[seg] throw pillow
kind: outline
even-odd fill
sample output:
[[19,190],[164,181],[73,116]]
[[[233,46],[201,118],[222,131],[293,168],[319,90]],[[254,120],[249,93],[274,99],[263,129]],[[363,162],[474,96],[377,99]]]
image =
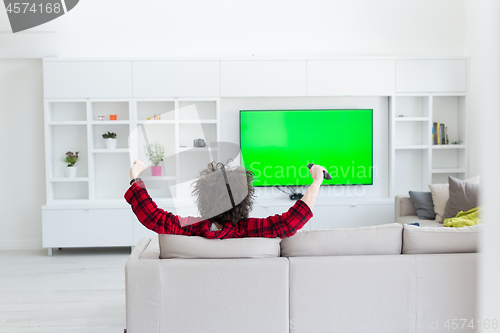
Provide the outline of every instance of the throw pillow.
[[239,238],[217,239],[209,239],[199,236],[190,236],[167,234],[159,234],[160,259],[183,258],[185,259],[198,258],[260,258],[279,257],[280,253],[280,238],[267,238],[257,237]]
[[436,216],[434,209],[431,192],[427,192],[409,191],[409,195],[417,213],[419,219],[435,220]]
[[[436,221],[442,223],[444,220],[444,215],[446,203],[449,197],[449,184],[430,184],[429,187],[431,191],[432,198],[434,206],[434,210],[436,214]],[[465,182],[476,183],[474,184],[479,184],[480,180],[480,175],[472,178],[465,180]]]
[[449,198],[446,204],[445,208],[444,219],[455,217],[461,211],[465,212],[478,206],[478,192],[479,184],[472,183],[463,181],[459,179],[449,176]]

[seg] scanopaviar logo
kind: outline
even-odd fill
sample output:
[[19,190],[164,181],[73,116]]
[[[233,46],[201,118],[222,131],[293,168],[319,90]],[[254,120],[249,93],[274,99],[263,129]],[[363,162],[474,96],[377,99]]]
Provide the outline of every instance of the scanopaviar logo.
[[4,0],[4,2],[8,15],[13,34],[14,33],[29,29],[38,26],[55,19],[63,15],[71,10],[78,4],[79,0],[17,0]]

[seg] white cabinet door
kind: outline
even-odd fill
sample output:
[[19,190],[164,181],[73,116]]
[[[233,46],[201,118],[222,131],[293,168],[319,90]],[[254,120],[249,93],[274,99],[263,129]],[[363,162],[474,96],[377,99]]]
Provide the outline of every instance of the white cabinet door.
[[133,61],[133,87],[134,97],[216,97],[220,95],[219,70],[219,61]]
[[443,60],[396,60],[396,92],[465,92],[467,85],[466,81],[467,75],[467,64],[465,59],[445,59]]
[[394,223],[395,221],[394,208],[394,204],[388,204],[380,205],[373,204],[369,205],[343,205],[321,206],[315,206],[313,210],[314,215],[310,222],[311,226],[311,230],[345,228],[352,228],[376,225]]
[[44,94],[45,98],[130,98],[132,95],[132,66],[130,61],[44,61]]
[[260,97],[267,96],[271,97],[288,96],[306,96],[306,61],[221,61],[221,96],[226,97]]
[[317,60],[313,61],[307,61],[307,96],[359,95],[391,95],[394,90],[394,73],[392,60]]
[[133,245],[132,238],[132,221],[130,209],[69,209],[51,210],[42,210],[43,234],[43,247],[74,247],[119,246],[129,246]]

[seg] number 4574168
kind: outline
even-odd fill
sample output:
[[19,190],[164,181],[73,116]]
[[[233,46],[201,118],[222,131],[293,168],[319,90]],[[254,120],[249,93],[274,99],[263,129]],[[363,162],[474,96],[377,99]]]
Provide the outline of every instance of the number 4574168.
[[49,3],[41,4],[43,3],[38,4],[26,2],[21,3],[9,3],[5,10],[9,13],[25,13],[29,12],[36,13],[60,13],[62,9],[60,3]]
[[463,329],[467,328],[474,329],[477,325],[477,328],[487,329],[491,329],[495,330],[499,328],[499,324],[497,319],[490,320],[486,319],[483,321],[477,321],[475,326],[474,319],[449,319],[444,323],[444,327],[448,329]]

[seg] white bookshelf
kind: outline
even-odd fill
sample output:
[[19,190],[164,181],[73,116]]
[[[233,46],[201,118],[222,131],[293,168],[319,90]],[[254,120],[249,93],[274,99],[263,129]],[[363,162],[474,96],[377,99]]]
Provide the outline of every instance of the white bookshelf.
[[[390,195],[405,194],[410,190],[423,191],[429,191],[428,184],[437,183],[447,183],[449,175],[463,179],[468,178],[467,124],[466,97],[464,93],[436,94],[396,94],[391,97],[391,105],[390,120],[392,129],[390,143],[391,148],[392,164]],[[434,122],[444,123],[448,127],[449,145],[434,145],[432,141],[432,127]],[[461,145],[450,143],[455,141],[462,141]]]
[[[139,159],[146,162],[147,158],[143,146],[146,142],[143,134],[133,136],[129,143],[129,135],[135,130],[145,128],[149,144],[158,141],[164,145],[167,157],[163,163],[162,175],[153,177],[149,168],[144,173],[143,179],[152,190],[152,194],[155,199],[162,199],[176,196],[175,190],[166,190],[180,180],[199,172],[198,166],[189,163],[194,155],[198,160],[201,153],[217,160],[217,148],[209,147],[219,141],[219,98],[196,99],[105,99],[61,100],[53,99],[45,101],[46,136],[47,200],[48,204],[61,201],[74,200],[89,201],[110,201],[122,199],[125,192],[128,187],[131,149],[128,144],[136,146]],[[76,178],[65,178],[65,164],[59,159],[68,151],[79,151],[78,172]],[[102,134],[109,131],[117,133],[117,149],[107,149]],[[204,138],[208,147],[204,148],[193,148],[193,139]],[[117,120],[109,120],[113,114],[117,114]],[[161,120],[154,120],[154,115],[160,115]],[[98,116],[104,116],[105,120],[98,120]]]

